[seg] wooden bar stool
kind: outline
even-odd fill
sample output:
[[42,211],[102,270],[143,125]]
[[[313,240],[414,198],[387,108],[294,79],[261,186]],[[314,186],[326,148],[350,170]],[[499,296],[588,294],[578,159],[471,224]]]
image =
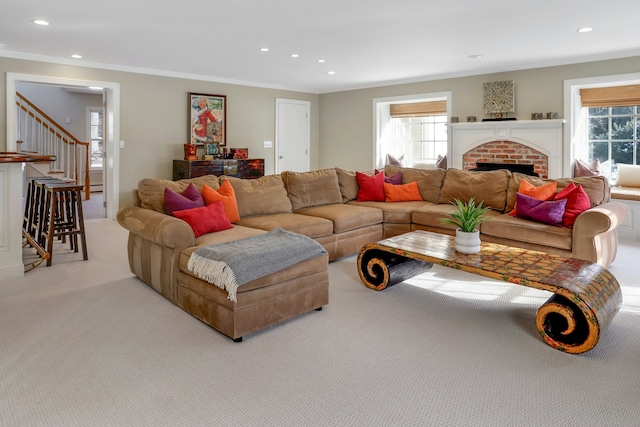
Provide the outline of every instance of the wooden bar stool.
[[58,239],[65,243],[68,236],[71,249],[75,252],[79,252],[79,236],[84,260],[88,259],[83,213],[82,209],[81,192],[84,186],[64,182],[47,182],[43,184],[45,192],[44,205],[45,209],[40,226],[39,242],[49,255],[47,266],[52,264],[54,240]]

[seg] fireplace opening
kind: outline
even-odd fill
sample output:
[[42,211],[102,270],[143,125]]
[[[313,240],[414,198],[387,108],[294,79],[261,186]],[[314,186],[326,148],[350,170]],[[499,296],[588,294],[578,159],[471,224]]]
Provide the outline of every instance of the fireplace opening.
[[534,172],[534,164],[522,164],[502,163],[480,162],[476,162],[476,167],[470,170],[475,171],[489,171],[502,169],[506,169],[510,171],[538,177],[539,175]]

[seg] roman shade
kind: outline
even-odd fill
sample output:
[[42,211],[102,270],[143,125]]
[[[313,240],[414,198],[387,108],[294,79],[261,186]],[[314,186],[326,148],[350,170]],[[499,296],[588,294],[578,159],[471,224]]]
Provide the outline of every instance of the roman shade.
[[447,110],[447,100],[442,100],[440,101],[434,101],[400,104],[391,104],[390,109],[390,114],[392,118],[421,117],[432,115],[439,115],[446,114]]
[[619,86],[595,88],[585,88],[580,90],[581,99],[583,107],[604,107],[627,106],[633,106],[640,105],[640,85],[628,85],[624,86]]

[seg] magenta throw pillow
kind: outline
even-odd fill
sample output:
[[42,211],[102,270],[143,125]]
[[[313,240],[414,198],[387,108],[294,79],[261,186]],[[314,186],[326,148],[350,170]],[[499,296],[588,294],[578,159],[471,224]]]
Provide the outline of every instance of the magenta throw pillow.
[[566,204],[566,199],[554,201],[544,201],[518,193],[516,193],[516,217],[530,220],[555,226],[562,226]]
[[202,196],[193,183],[190,183],[188,187],[180,194],[168,188],[164,188],[164,201],[167,214],[172,215],[176,211],[201,207],[205,205],[204,200]]

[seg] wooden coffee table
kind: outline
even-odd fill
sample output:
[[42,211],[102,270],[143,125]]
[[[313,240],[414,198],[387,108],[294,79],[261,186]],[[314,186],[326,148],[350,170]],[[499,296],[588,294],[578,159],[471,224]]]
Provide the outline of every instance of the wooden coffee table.
[[375,290],[381,290],[429,270],[435,264],[464,271],[499,280],[548,291],[554,294],[538,310],[536,317],[536,326],[546,343],[555,348],[570,353],[583,353],[593,348],[597,343],[601,334],[619,310],[622,303],[622,295],[620,287],[614,276],[600,265],[587,261],[491,243],[482,243],[480,253],[476,255],[467,255],[454,251],[454,237],[425,231],[414,231],[363,246],[358,255],[357,264],[360,277],[365,286]]

